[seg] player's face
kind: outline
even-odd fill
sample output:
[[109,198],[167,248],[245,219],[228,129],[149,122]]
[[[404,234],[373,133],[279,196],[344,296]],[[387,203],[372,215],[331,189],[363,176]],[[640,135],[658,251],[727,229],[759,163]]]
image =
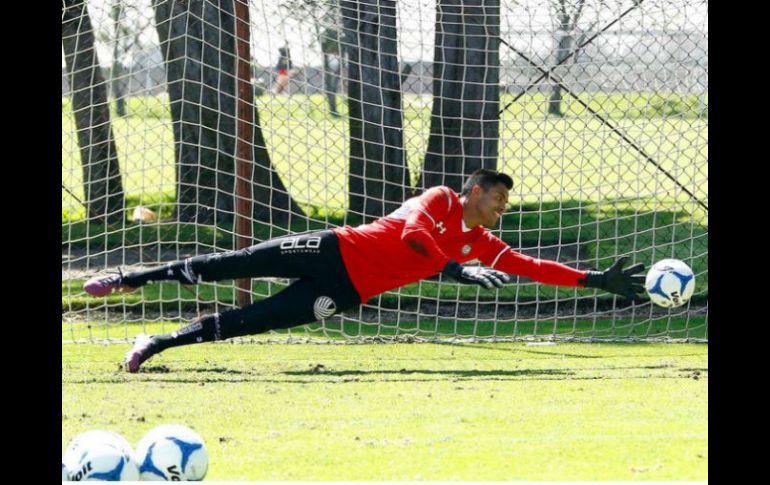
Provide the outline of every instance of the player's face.
[[509,195],[507,187],[504,184],[500,183],[485,190],[479,186],[476,186],[479,190],[477,206],[478,211],[484,222],[482,224],[488,227],[494,227],[498,222],[505,210]]

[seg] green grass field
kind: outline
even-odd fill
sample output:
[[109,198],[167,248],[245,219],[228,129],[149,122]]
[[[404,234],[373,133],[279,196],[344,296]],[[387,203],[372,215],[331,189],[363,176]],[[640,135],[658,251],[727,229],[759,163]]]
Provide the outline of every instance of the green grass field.
[[[499,169],[512,175],[515,181],[510,202],[527,204],[568,200],[598,200],[651,197],[658,205],[690,205],[699,221],[707,220],[707,214],[696,209],[687,196],[627,144],[589,114],[576,102],[564,101],[565,118],[545,117],[546,94],[527,94],[503,112],[500,120]],[[345,117],[336,119],[328,116],[324,97],[320,95],[296,95],[289,97],[256,97],[262,127],[272,162],[295,199],[300,203],[325,213],[338,213],[347,207],[348,122]],[[698,97],[659,93],[630,93],[620,94],[584,93],[581,97],[594,109],[610,120],[701,199],[707,199],[708,119],[700,110]],[[172,197],[175,189],[173,138],[168,102],[164,98],[134,97],[127,100],[128,116],[119,119],[113,112],[112,123],[126,194],[134,203],[153,204]],[[430,99],[406,94],[403,101],[404,147],[413,182],[417,180],[427,144],[430,127]],[[62,180],[65,187],[82,199],[82,172],[70,101],[62,99]],[[63,190],[63,219],[74,221],[84,218],[83,208]],[[502,95],[501,108],[513,99],[513,95]]]
[[537,346],[520,343],[470,344],[306,345],[206,344],[169,350],[147,362],[142,372],[133,375],[118,371],[118,363],[129,345],[62,345],[62,447],[77,433],[93,428],[117,431],[135,445],[143,434],[161,423],[184,423],[202,435],[211,454],[207,480],[269,481],[276,480],[558,480],[708,480],[708,347],[704,344],[564,344]]

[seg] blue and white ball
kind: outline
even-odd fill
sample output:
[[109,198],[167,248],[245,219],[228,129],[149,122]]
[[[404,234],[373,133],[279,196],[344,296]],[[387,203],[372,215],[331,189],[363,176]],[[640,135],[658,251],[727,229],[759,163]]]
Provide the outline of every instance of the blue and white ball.
[[139,442],[136,449],[136,460],[139,465],[140,479],[144,481],[202,481],[207,472],[209,459],[207,449],[201,437],[194,431],[186,426],[175,424],[168,424],[156,427],[147,433]]
[[109,481],[139,481],[139,476],[138,466],[133,457],[133,451],[129,443],[120,435],[111,431],[97,430],[91,430],[78,435],[69,443],[62,460],[62,469],[63,481],[84,481],[88,480]]
[[664,259],[654,264],[647,273],[645,288],[652,302],[659,306],[666,308],[675,308],[686,304],[693,295],[695,287],[695,277],[693,272],[687,264],[677,259]]

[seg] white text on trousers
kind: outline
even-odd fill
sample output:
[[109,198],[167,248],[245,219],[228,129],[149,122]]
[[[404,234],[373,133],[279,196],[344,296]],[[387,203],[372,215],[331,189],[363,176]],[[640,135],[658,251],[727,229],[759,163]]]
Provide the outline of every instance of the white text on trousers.
[[317,249],[320,247],[321,239],[320,237],[309,237],[304,239],[298,238],[289,238],[281,242],[280,247],[281,250],[298,249]]

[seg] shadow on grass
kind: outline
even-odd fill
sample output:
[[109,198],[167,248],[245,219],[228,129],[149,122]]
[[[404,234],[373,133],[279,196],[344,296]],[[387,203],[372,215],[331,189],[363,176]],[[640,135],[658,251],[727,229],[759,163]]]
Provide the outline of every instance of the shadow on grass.
[[[541,355],[556,358],[567,357],[581,359],[629,358],[630,354],[622,352],[615,354],[600,354],[594,355],[569,353],[561,351],[558,344],[547,348],[551,350],[537,350],[524,347],[514,348],[503,348],[493,345],[471,343],[473,344],[453,343],[451,344],[465,349],[472,350],[476,349],[493,350],[499,352],[516,354],[521,353]],[[657,357],[664,358],[670,355],[662,351],[661,353],[633,354],[633,357]],[[706,352],[700,353],[677,354],[677,357],[688,357],[703,356],[707,351],[706,347]],[[635,345],[650,345],[650,342],[634,342],[617,344],[621,346]],[[586,343],[582,345],[598,345],[595,343]]]
[[402,369],[400,370],[378,370],[364,371],[360,370],[322,371],[313,370],[303,371],[288,371],[281,373],[290,376],[304,376],[315,375],[340,377],[349,376],[395,375],[427,375],[450,376],[466,378],[485,377],[510,377],[527,376],[550,375],[574,375],[574,372],[562,369],[533,369],[511,370],[436,370],[414,369]]
[[[169,378],[153,379],[146,382],[156,382],[186,384],[250,383],[277,384],[333,384],[386,382],[463,382],[532,380],[536,381],[557,380],[639,380],[652,378],[681,379],[699,378],[701,374],[708,376],[708,367],[688,368],[680,368],[667,364],[652,365],[555,369],[471,370],[447,369],[443,370],[421,369],[383,370],[326,370],[320,371],[316,368],[300,371],[287,371],[279,373],[287,378],[282,379],[252,371],[247,371],[222,367],[185,368],[177,371],[165,365],[144,367],[135,375],[115,373],[109,377],[76,379],[64,382],[70,384],[117,383],[142,382],[144,377],[167,375]],[[664,371],[652,374],[627,375],[626,371]],[[177,377],[179,373],[192,373],[199,374],[201,378],[191,378]],[[427,378],[411,378],[425,375]],[[303,377],[312,377],[312,379],[300,379]]]

